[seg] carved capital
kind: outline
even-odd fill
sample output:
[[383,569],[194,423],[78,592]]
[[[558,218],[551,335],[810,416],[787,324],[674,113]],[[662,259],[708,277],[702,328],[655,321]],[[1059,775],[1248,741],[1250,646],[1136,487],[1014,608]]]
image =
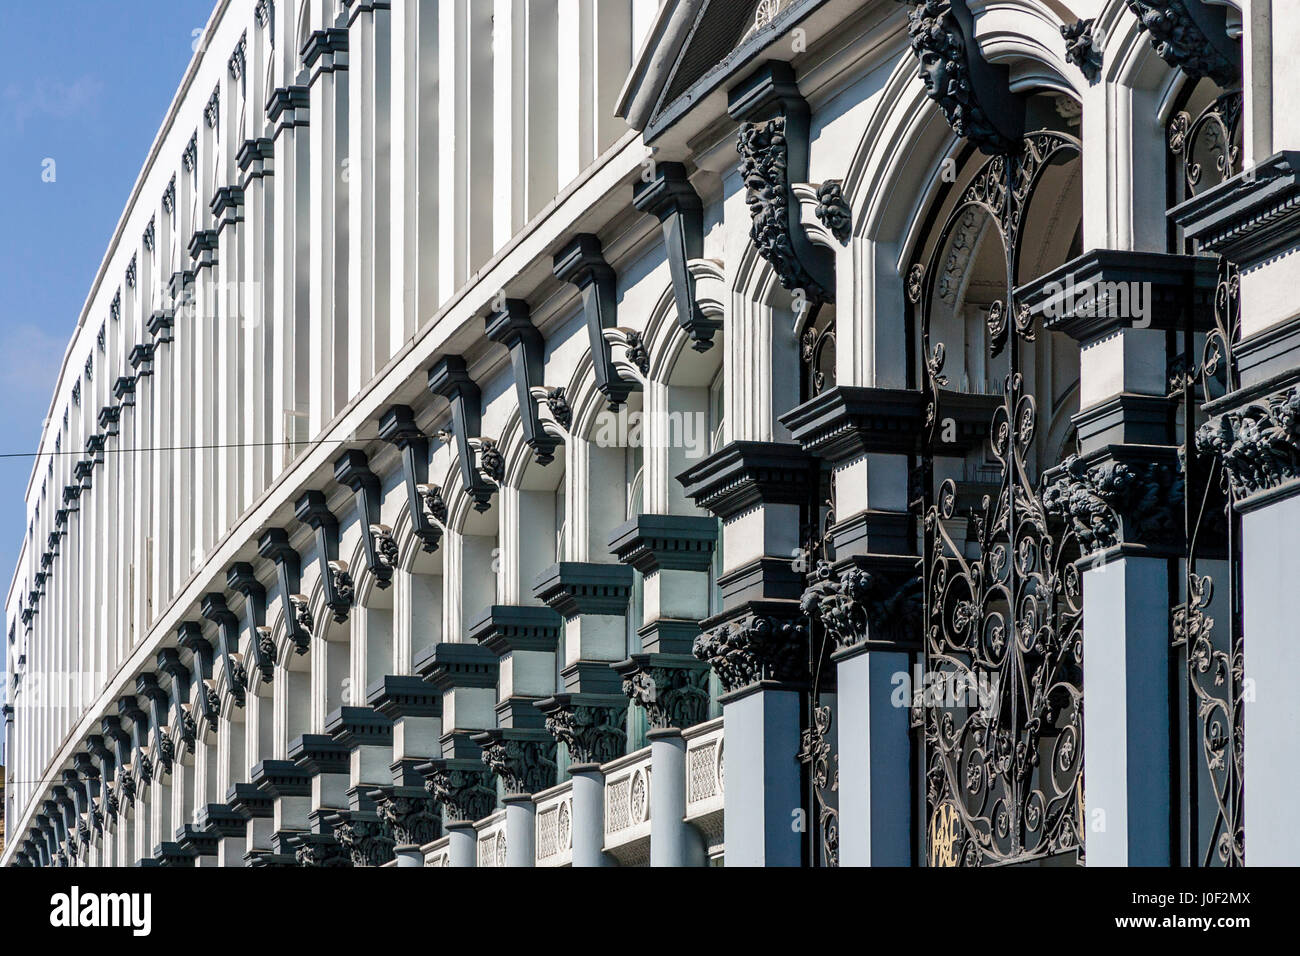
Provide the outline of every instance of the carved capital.
[[1196,433],[1196,449],[1203,454],[1212,454],[1222,461],[1230,492],[1235,502],[1277,490],[1300,478],[1300,385],[1296,385],[1217,416],[1204,424]]
[[349,856],[353,867],[378,867],[394,858],[395,840],[387,823],[379,816],[372,819],[367,814],[350,813],[340,815],[334,821],[334,837]]
[[915,559],[883,557],[852,559],[847,565],[835,566],[820,562],[801,601],[801,608],[806,616],[819,621],[840,652],[869,642],[911,642],[919,637],[922,620],[922,591]]
[[421,765],[419,769],[425,779],[425,788],[443,808],[446,820],[450,822],[463,821],[476,821],[492,813],[496,805],[496,792],[489,769],[482,762],[465,759],[443,759]]
[[726,691],[731,692],[764,681],[795,683],[804,681],[808,674],[808,631],[802,620],[777,616],[760,609],[747,612],[741,617],[721,622],[701,633],[694,643],[694,654],[696,658],[709,664],[717,673]]
[[586,694],[563,694],[537,701],[536,706],[546,717],[546,729],[559,741],[565,743],[574,764],[603,764],[623,755],[626,747],[626,723],[627,702],[625,698],[608,695]]
[[406,792],[409,788],[401,788],[400,792],[395,789],[373,791],[371,795],[375,802],[377,815],[388,827],[397,845],[414,845],[421,846],[437,839],[441,831],[441,823],[434,798],[426,793]]
[[[1063,522],[1078,542],[1081,553],[1086,556],[1122,545],[1152,547],[1178,542],[1183,533],[1184,476],[1171,449],[1146,448],[1140,456],[1131,454],[1127,446],[1113,446],[1087,460],[1071,455],[1059,467],[1046,474],[1040,496],[1048,519]],[[1160,457],[1146,453],[1164,452]]]
[[542,732],[495,730],[474,735],[473,741],[481,747],[483,763],[503,782],[506,794],[532,794],[548,789],[556,784],[556,742],[554,738]]
[[623,693],[634,703],[640,704],[645,710],[652,729],[679,728],[684,730],[706,720],[709,700],[708,686],[709,668],[694,658],[655,654],[637,654],[615,667],[622,679]]

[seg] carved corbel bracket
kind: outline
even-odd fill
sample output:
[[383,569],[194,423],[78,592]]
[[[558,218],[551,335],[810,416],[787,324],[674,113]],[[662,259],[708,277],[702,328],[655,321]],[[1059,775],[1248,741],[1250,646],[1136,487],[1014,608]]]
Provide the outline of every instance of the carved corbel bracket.
[[600,240],[593,234],[579,234],[553,258],[553,274],[561,281],[575,285],[580,291],[593,362],[596,386],[605,397],[611,410],[615,410],[625,402],[638,383],[622,377],[614,366],[610,346],[604,333],[617,327],[617,275],[605,260]]
[[237,706],[241,707],[245,705],[248,676],[238,649],[239,633],[239,620],[228,607],[224,594],[216,591],[204,595],[201,604],[201,612],[204,618],[217,625],[219,632],[218,648],[228,689]]
[[902,0],[914,4],[909,14],[909,42],[919,62],[919,76],[925,83],[928,96],[939,106],[949,125],[957,135],[968,140],[988,155],[1006,154],[1019,150],[1024,133],[1025,97],[1011,91],[1008,66],[990,64],[983,56],[976,36],[973,17],[965,0]]
[[179,737],[180,743],[192,754],[195,748],[196,728],[190,709],[191,674],[181,661],[179,652],[174,648],[164,648],[159,651],[157,658],[157,666],[159,671],[169,675],[171,682],[170,698],[172,703],[170,726],[173,734]]
[[119,698],[117,706],[119,715],[131,723],[131,743],[133,754],[130,764],[135,783],[147,785],[152,782],[153,766],[148,744],[149,724],[149,717],[140,706],[136,697],[130,694]]
[[250,642],[254,662],[264,683],[269,683],[273,678],[276,661],[276,649],[272,643],[268,649],[259,632],[265,627],[266,611],[266,590],[256,578],[252,564],[238,561],[227,570],[227,587],[245,596],[245,625],[250,635]]
[[697,192],[690,183],[683,164],[676,162],[655,163],[653,178],[634,187],[633,204],[638,211],[656,216],[661,224],[674,293],[678,324],[690,335],[693,350],[704,352],[712,348],[714,335],[721,327],[721,322],[705,315],[696,299],[696,281],[689,268],[690,261],[702,258],[704,249],[703,204]]
[[398,558],[397,546],[389,528],[381,523],[381,506],[382,494],[380,478],[370,469],[366,453],[356,449],[349,449],[334,462],[335,479],[354,491],[359,526],[363,529],[363,543],[367,568],[375,576],[376,586],[382,590],[389,588]]
[[481,438],[481,391],[469,375],[463,356],[449,354],[437,362],[429,371],[428,386],[431,392],[449,400],[452,416],[452,432],[456,445],[463,483],[467,493],[474,499],[474,509],[482,513],[491,508],[491,498],[499,485],[490,477],[495,472],[499,451],[494,460],[495,443]]
[[287,530],[280,528],[269,528],[258,539],[258,555],[276,564],[277,581],[285,627],[285,633],[296,654],[303,655],[309,650],[314,626],[307,597],[301,593],[301,561],[298,552],[292,547]]
[[112,744],[112,754],[110,765],[105,768],[105,779],[110,779],[108,774],[112,773],[115,784],[106,797],[106,810],[112,818],[116,816],[122,802],[130,805],[134,798],[134,782],[129,772],[131,740],[130,736],[122,726],[120,717],[108,715],[101,718],[101,736]]
[[[102,779],[100,767],[96,764],[93,753],[79,752],[73,756],[74,771],[82,783],[80,794],[84,800],[80,810],[89,829],[102,834],[103,824],[102,814],[95,800],[96,793],[100,793],[102,802]],[[87,748],[89,749],[91,739],[101,739],[103,738],[87,738]]]
[[801,205],[794,192],[794,184],[808,181],[809,171],[810,108],[800,93],[792,66],[782,61],[768,61],[728,92],[728,114],[741,125],[737,145],[752,223],[751,236],[760,255],[772,266],[783,288],[792,293],[800,292],[812,307],[833,301],[835,296],[834,256],[831,250],[813,244],[803,227]]
[[408,509],[411,516],[413,533],[421,540],[424,553],[437,552],[443,532],[442,525],[446,519],[445,505],[441,504],[441,490],[428,484],[429,446],[428,439],[416,425],[413,410],[406,405],[393,405],[385,412],[379,422],[379,437],[398,448],[401,453],[403,472],[408,498]]
[[506,299],[502,307],[485,318],[485,330],[489,339],[506,347],[509,351],[525,441],[534,452],[537,463],[544,466],[553,461],[555,450],[560,441],[557,436],[545,429],[539,414],[538,402],[534,393],[542,386],[544,367],[544,340],[539,330],[532,324],[528,302],[518,299]]
[[169,696],[159,683],[155,673],[141,673],[136,680],[136,694],[148,700],[152,725],[152,750],[160,773],[171,773],[174,756],[174,745],[170,736],[167,718],[169,706]]
[[97,831],[103,833],[104,812],[112,816],[116,814],[116,805],[112,795],[111,786],[116,774],[116,761],[114,751],[108,744],[102,734],[91,734],[86,739],[86,748],[90,755],[98,764],[98,775],[100,794],[100,802],[97,809],[92,802],[91,821]]
[[337,519],[329,509],[323,491],[306,491],[295,503],[295,516],[314,530],[319,571],[324,591],[326,603],[330,608],[336,623],[346,623],[354,598],[354,582],[346,562],[340,560],[338,556],[339,540],[339,527]]
[[1191,0],[1124,0],[1137,19],[1140,31],[1149,32],[1152,46],[1156,53],[1172,67],[1180,69],[1193,79],[1209,77],[1222,88],[1232,88],[1241,82],[1242,55],[1240,43],[1228,37],[1226,23],[1227,5]]
[[180,624],[177,631],[177,642],[180,647],[192,651],[192,661],[193,683],[197,690],[200,709],[209,727],[215,727],[220,711],[220,705],[216,694],[213,673],[214,653],[212,645],[203,635],[201,624],[191,621],[187,621]]

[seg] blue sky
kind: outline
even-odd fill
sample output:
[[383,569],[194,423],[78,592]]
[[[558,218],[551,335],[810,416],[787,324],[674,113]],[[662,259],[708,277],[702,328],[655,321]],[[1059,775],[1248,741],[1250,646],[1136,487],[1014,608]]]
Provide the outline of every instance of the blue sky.
[[[7,404],[0,421],[0,454],[28,453],[36,449],[58,367],[108,243],[137,176],[214,5],[213,0],[43,0],[39,3],[5,3],[6,55],[0,59],[0,181],[7,186],[5,228],[0,231],[0,385]],[[25,526],[24,493],[34,460],[29,456],[0,459],[0,579],[8,590]],[[54,182],[42,179],[53,159]]]

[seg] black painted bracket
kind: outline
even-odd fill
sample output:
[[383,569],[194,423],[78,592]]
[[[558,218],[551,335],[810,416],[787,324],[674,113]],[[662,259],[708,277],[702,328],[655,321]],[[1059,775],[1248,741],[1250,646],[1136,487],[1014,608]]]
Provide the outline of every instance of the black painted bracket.
[[799,90],[793,68],[786,62],[769,60],[728,92],[728,113],[732,119],[743,124],[739,144],[755,241],[761,255],[773,266],[784,288],[793,293],[801,289],[812,306],[835,301],[834,255],[830,250],[812,243],[803,227],[800,203],[793,190],[793,183],[808,182],[811,117],[811,109]]
[[338,558],[339,528],[337,520],[328,508],[325,496],[322,492],[313,490],[303,494],[295,503],[295,516],[314,529],[320,576],[322,580],[326,602],[332,612],[336,623],[346,623],[354,597],[354,583],[346,563]]
[[514,380],[525,441],[533,451],[537,462],[544,466],[554,460],[555,448],[563,441],[557,436],[547,432],[539,414],[535,390],[544,389],[544,338],[531,320],[529,307],[526,301],[517,299],[506,299],[502,307],[485,318],[485,330],[489,339],[507,347],[510,353]]
[[451,406],[453,432],[464,486],[474,500],[474,509],[482,513],[491,508],[491,497],[496,491],[502,473],[497,461],[500,457],[492,440],[481,438],[481,391],[470,377],[463,356],[449,355],[441,359],[428,372],[428,387],[433,394],[446,398]]
[[147,752],[149,725],[149,717],[140,706],[135,696],[127,695],[118,699],[118,715],[131,723],[131,743],[133,758],[131,762],[136,782],[150,783],[152,777],[151,764],[146,756]]
[[198,686],[199,691],[198,696],[201,710],[209,725],[214,727],[219,716],[219,701],[216,696],[213,675],[214,653],[211,643],[203,636],[201,624],[191,621],[187,621],[180,624],[177,631],[177,642],[180,647],[191,651],[193,658],[192,662],[193,680]]
[[169,705],[168,693],[159,685],[156,673],[140,673],[136,679],[136,693],[149,701],[149,714],[151,722],[153,752],[160,771],[170,773],[172,768],[173,749],[167,735],[167,717]]
[[437,552],[443,532],[442,524],[446,519],[446,509],[441,497],[441,490],[428,484],[429,441],[416,425],[413,410],[406,405],[393,405],[380,418],[378,431],[380,439],[396,446],[401,453],[404,478],[408,496],[408,508],[411,516],[413,532],[421,540],[424,553]]
[[171,718],[170,722],[173,732],[179,729],[181,743],[193,754],[196,730],[192,716],[187,721],[191,684],[190,671],[182,664],[178,649],[168,647],[160,650],[157,657],[157,669],[171,678]]
[[287,531],[281,528],[272,528],[265,531],[258,539],[258,552],[261,557],[271,560],[275,563],[282,610],[287,634],[297,655],[305,654],[309,649],[314,624],[306,596],[301,593],[301,562],[299,554],[291,545]]
[[370,469],[366,454],[360,450],[352,449],[343,453],[334,463],[335,478],[354,492],[360,526],[364,529],[363,540],[367,568],[376,577],[376,586],[382,590],[390,587],[398,556],[398,549],[389,527],[381,523],[381,483],[379,477]]
[[553,258],[553,272],[557,279],[574,285],[580,290],[594,368],[597,387],[605,397],[611,410],[617,410],[638,385],[637,381],[622,378],[613,363],[611,349],[605,332],[617,328],[616,274],[606,261],[599,238],[591,234],[579,234]]
[[228,607],[224,594],[219,592],[211,592],[202,596],[201,611],[204,618],[216,624],[219,630],[218,650],[228,686],[237,706],[244,707],[247,684],[247,674],[238,650],[239,620]]
[[633,193],[633,205],[639,211],[656,216],[661,223],[674,293],[678,324],[690,335],[693,350],[704,353],[712,347],[714,335],[721,327],[721,322],[705,316],[696,299],[696,282],[689,269],[690,260],[702,258],[704,247],[703,204],[698,194],[689,182],[684,164],[676,162],[662,162],[655,165],[653,178],[647,182],[637,183]]
[[245,596],[245,625],[248,629],[253,657],[263,683],[270,683],[273,679],[276,660],[276,649],[265,626],[266,614],[266,590],[256,578],[252,564],[239,561],[227,570],[227,587]]

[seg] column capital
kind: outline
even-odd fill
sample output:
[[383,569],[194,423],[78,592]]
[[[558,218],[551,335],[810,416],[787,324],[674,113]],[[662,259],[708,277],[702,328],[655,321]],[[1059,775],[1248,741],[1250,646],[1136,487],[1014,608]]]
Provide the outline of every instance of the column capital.
[[797,604],[791,601],[753,601],[702,623],[704,630],[695,642],[694,653],[696,658],[709,664],[717,673],[726,692],[730,693],[764,684],[803,687],[808,678],[808,633]]
[[922,591],[917,558],[891,555],[858,555],[832,565],[825,562],[819,564],[801,601],[801,607],[808,619],[818,619],[835,644],[833,659],[839,660],[870,649],[908,650],[918,647],[923,618]]
[[491,770],[480,760],[465,758],[449,758],[430,761],[419,766],[418,770],[425,779],[425,787],[442,808],[447,823],[473,822],[491,814],[496,804],[496,791],[492,783]]
[[708,681],[709,665],[686,654],[632,654],[628,659],[614,666],[615,671],[621,676],[623,693],[634,703],[639,704],[645,709],[651,728],[657,730],[672,728],[686,729],[704,721],[707,716],[709,701]]
[[628,701],[621,695],[566,693],[538,700],[535,705],[546,717],[546,728],[558,740],[565,743],[575,764],[604,764],[624,754],[627,739],[625,724]]
[[547,730],[539,729],[494,729],[475,734],[471,738],[482,750],[482,762],[503,782],[506,795],[532,794],[548,789],[556,784],[556,740]]

